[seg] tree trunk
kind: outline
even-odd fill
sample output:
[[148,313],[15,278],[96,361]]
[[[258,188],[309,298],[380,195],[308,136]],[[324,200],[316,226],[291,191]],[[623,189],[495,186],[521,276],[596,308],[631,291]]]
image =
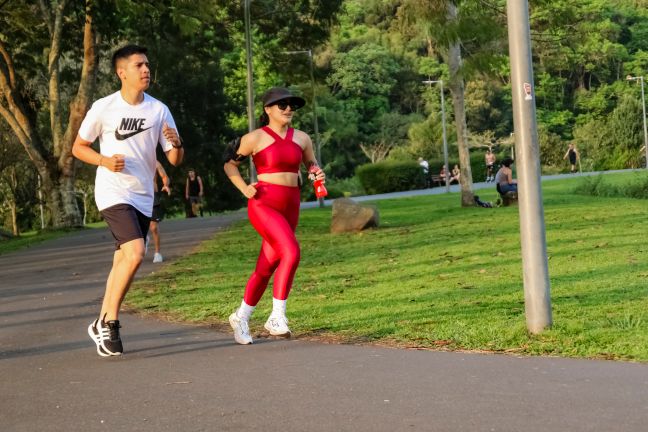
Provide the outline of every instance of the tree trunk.
[[9,203],[11,214],[12,228],[12,232],[13,236],[18,236],[19,232],[17,220],[17,208],[16,204],[15,199],[12,198]]
[[[460,171],[461,201],[462,207],[474,206],[474,198],[472,188],[472,174],[470,162],[470,156],[467,137],[467,129],[465,113],[464,83],[461,74],[461,53],[460,42],[457,40],[450,43],[448,53],[448,62],[450,79],[449,88],[452,94],[454,112],[457,137],[457,142],[460,165]],[[449,21],[456,21],[457,17],[457,8],[452,2],[448,2],[448,15]]]
[[0,41],[0,54],[6,66],[0,68],[0,113],[10,126],[42,178],[43,193],[46,198],[46,204],[52,216],[52,226],[57,227],[81,226],[81,215],[77,204],[74,185],[75,175],[74,159],[71,152],[73,142],[84,116],[89,108],[94,92],[98,59],[96,53],[97,36],[93,26],[93,0],[85,0],[84,53],[82,72],[77,93],[70,105],[70,113],[67,127],[64,133],[60,113],[59,68],[62,27],[67,0],[53,3],[41,1],[40,6],[51,36],[48,63],[50,124],[52,135],[52,150],[47,150],[40,135],[35,121],[36,115],[31,115],[20,93],[12,58],[6,46]]

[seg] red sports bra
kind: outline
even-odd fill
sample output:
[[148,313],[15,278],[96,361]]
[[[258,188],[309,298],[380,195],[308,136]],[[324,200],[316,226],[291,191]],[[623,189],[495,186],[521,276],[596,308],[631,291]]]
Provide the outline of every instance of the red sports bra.
[[285,172],[298,173],[302,158],[303,149],[292,140],[294,132],[293,128],[288,128],[285,138],[282,138],[267,126],[261,128],[276,140],[273,143],[252,156],[258,174]]

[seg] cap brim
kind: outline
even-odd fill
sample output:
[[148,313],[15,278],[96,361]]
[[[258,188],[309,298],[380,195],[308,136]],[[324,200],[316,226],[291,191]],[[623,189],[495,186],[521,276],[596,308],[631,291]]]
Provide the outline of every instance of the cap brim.
[[291,103],[297,105],[297,110],[305,105],[305,100],[302,98],[298,96],[278,96],[278,97],[271,99],[264,104],[266,107],[277,103],[283,100],[288,100],[290,104]]

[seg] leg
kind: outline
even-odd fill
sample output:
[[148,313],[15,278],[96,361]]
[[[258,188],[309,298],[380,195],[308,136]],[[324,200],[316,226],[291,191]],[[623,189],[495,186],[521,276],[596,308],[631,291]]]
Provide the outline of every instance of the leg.
[[120,249],[115,252],[112,266],[106,286],[106,289],[101,309],[100,318],[105,321],[118,320],[120,306],[143,259],[144,253],[144,240],[141,238],[122,244]]
[[[250,279],[246,288],[246,303],[253,306],[261,297],[273,272],[275,273],[273,287],[274,298],[285,300],[288,296],[300,258],[299,246],[295,237],[293,228],[287,219],[278,211],[266,206],[248,206],[253,209],[254,215],[250,214],[251,223],[264,240],[255,271]],[[248,298],[252,303],[248,302]]]
[[155,250],[155,254],[160,252],[160,246],[159,227],[159,223],[155,221],[151,220],[149,230],[153,240]]
[[270,244],[263,240],[261,250],[257,262],[255,270],[247,282],[245,289],[244,300],[247,305],[256,306],[266,289],[269,281],[279,262],[279,257]]

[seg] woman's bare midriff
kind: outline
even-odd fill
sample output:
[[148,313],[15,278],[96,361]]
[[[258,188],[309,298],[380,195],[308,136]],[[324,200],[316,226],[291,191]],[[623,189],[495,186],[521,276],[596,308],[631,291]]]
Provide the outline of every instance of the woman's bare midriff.
[[289,172],[280,172],[278,173],[272,173],[258,174],[258,180],[263,182],[285,186],[289,186],[294,187],[298,186],[298,174]]

